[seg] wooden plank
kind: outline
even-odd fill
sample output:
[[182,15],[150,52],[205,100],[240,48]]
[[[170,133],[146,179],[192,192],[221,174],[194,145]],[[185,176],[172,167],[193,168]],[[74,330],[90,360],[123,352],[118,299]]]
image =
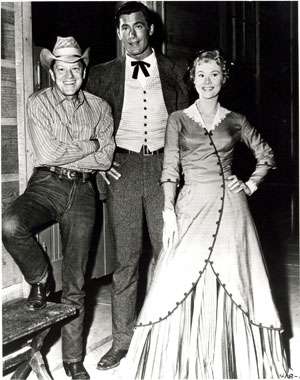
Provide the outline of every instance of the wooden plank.
[[21,299],[3,304],[2,313],[3,344],[7,344],[38,331],[48,327],[71,316],[76,314],[76,308],[69,306],[69,305],[47,302],[47,305],[44,309],[32,312],[32,311],[26,309],[26,299]]
[[1,35],[2,39],[1,44],[1,57],[2,59],[6,59],[14,61],[15,59],[15,51],[14,46],[15,48],[14,40],[15,36],[14,31],[14,9],[9,9],[0,7],[2,8],[1,12]]
[[15,117],[11,118],[1,118],[1,125],[2,125],[12,126],[10,125],[15,126],[17,125],[17,118]]
[[16,87],[16,70],[12,68],[2,67],[1,72],[1,118],[11,118],[16,117],[17,111],[16,104],[17,106]]
[[24,191],[27,185],[27,182],[32,172],[33,168],[29,152],[29,139],[26,130],[26,102],[30,94],[33,93],[33,68],[32,45],[32,31],[31,8],[31,2],[15,2],[15,37],[16,59],[16,73],[17,95],[17,117],[18,121],[19,163],[20,183],[19,181],[20,193]]
[[6,183],[2,183],[2,211],[3,213],[18,196],[19,194],[19,186],[18,182],[8,182]]
[[25,346],[16,351],[4,356],[2,360],[3,371],[5,371],[14,366],[26,360],[29,360],[32,356],[32,350],[30,346]]
[[17,126],[11,126],[1,125],[1,136],[2,134],[1,145],[2,150],[1,153],[1,169],[3,174],[18,173],[18,147],[17,130]]
[[47,371],[44,361],[40,352],[38,350],[33,356],[30,362],[30,364],[32,368],[38,379],[39,380],[52,380]]
[[12,258],[3,245],[2,246],[2,294],[2,301],[3,303],[6,299],[4,294],[3,289],[7,288],[18,283],[21,283],[23,278],[19,268]]
[[17,66],[15,65],[15,61],[10,60],[6,59],[2,59],[1,62],[1,67],[12,68],[16,69],[14,68]]
[[19,178],[19,174],[17,173],[14,173],[10,174],[2,174],[1,178],[1,182],[3,183],[8,182],[17,182]]
[[12,2],[1,2],[1,10],[5,9],[8,10],[14,10],[14,3]]

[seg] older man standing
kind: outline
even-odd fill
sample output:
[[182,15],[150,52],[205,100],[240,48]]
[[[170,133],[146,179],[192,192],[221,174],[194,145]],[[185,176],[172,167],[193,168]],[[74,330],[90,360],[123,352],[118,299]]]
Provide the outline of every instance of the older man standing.
[[134,1],[123,4],[117,12],[115,19],[118,37],[126,51],[125,55],[110,62],[92,67],[88,80],[88,90],[104,98],[111,105],[114,118],[114,127],[117,145],[114,166],[103,176],[107,183],[107,200],[110,229],[115,251],[115,268],[113,276],[112,297],[113,346],[98,363],[98,369],[104,370],[116,367],[127,351],[132,336],[136,315],[136,304],[139,261],[143,246],[143,225],[145,217],[154,256],[156,259],[162,247],[162,239],[163,221],[162,217],[163,203],[163,191],[159,184],[163,157],[165,129],[168,115],[172,112],[185,107],[189,104],[186,87],[183,79],[187,63],[157,53],[150,47],[150,37],[155,33],[150,10],[144,4]]
[[83,344],[82,337],[84,314],[84,277],[95,221],[96,202],[95,183],[95,171],[109,169],[111,165],[115,146],[113,136],[113,123],[110,106],[104,100],[81,89],[89,59],[89,48],[83,54],[74,37],[58,38],[52,53],[47,49],[42,50],[40,56],[41,63],[49,72],[54,83],[53,87],[47,88],[33,94],[29,97],[27,106],[28,116],[28,129],[34,157],[34,171],[23,194],[16,199],[3,216],[3,243],[20,268],[26,280],[32,286],[26,306],[34,312],[46,306],[46,298],[48,291],[48,276],[49,270],[44,253],[34,238],[37,229],[48,222],[57,221],[60,227],[63,259],[62,282],[62,302],[76,307],[78,311],[77,317],[62,327],[62,348],[63,364],[67,375],[75,379],[90,379],[83,365]]

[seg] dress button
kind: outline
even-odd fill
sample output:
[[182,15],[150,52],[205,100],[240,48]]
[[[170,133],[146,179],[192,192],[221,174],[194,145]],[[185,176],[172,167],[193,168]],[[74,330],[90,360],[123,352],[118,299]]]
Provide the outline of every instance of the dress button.
[[147,117],[148,116],[144,115],[144,119],[147,119]]
[[143,101],[146,102],[148,100],[144,99]]
[[146,94],[146,91],[144,89],[143,93]]
[[211,143],[210,141],[210,145],[213,145],[212,141]]
[[147,139],[144,139],[144,142],[147,142]]
[[145,108],[144,106],[144,110],[147,110],[146,106]]
[[145,128],[147,125],[145,122],[144,124]]
[[147,131],[143,132],[146,134],[147,134]]

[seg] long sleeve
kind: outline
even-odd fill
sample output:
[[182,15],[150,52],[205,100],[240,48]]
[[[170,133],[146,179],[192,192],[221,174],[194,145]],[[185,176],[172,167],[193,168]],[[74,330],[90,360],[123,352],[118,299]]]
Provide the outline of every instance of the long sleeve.
[[273,151],[266,141],[262,138],[258,131],[252,126],[246,118],[245,118],[243,122],[241,134],[241,139],[248,147],[252,152],[256,160],[256,166],[254,171],[251,175],[249,179],[255,186],[258,186],[263,180],[269,171],[276,168],[276,165]]
[[28,99],[27,106],[27,117],[28,131],[35,156],[40,165],[62,165],[71,163],[97,151],[98,148],[98,144],[88,139],[65,141],[54,133],[52,127],[52,116],[42,99],[34,95]]
[[96,130],[95,138],[99,141],[99,148],[96,153],[91,154],[76,162],[76,164],[79,168],[84,169],[105,170],[109,169],[112,163],[115,145],[113,134],[113,120],[110,106],[105,102],[103,105],[103,109]]
[[180,181],[180,167],[179,144],[179,134],[180,126],[174,114],[171,114],[168,119],[165,136],[165,143],[164,154],[163,167],[161,179],[161,184],[163,185],[165,198],[165,209],[173,209],[174,205],[175,198],[176,192],[176,188]]

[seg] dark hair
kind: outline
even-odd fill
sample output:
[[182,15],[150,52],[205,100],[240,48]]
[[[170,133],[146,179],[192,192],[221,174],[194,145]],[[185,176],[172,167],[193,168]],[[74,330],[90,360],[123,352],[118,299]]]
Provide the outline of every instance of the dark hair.
[[128,15],[132,13],[141,12],[142,12],[147,23],[149,28],[153,23],[151,13],[148,7],[143,4],[144,3],[133,1],[123,3],[117,11],[115,17],[115,24],[117,28],[119,28],[120,22],[120,17],[125,14]]
[[187,70],[188,77],[191,82],[194,83],[195,75],[195,69],[198,62],[201,61],[207,62],[211,60],[214,60],[221,68],[223,74],[226,79],[230,78],[229,77],[229,67],[231,63],[228,61],[225,55],[220,49],[215,48],[213,49],[203,49],[195,53],[189,60],[189,66]]

